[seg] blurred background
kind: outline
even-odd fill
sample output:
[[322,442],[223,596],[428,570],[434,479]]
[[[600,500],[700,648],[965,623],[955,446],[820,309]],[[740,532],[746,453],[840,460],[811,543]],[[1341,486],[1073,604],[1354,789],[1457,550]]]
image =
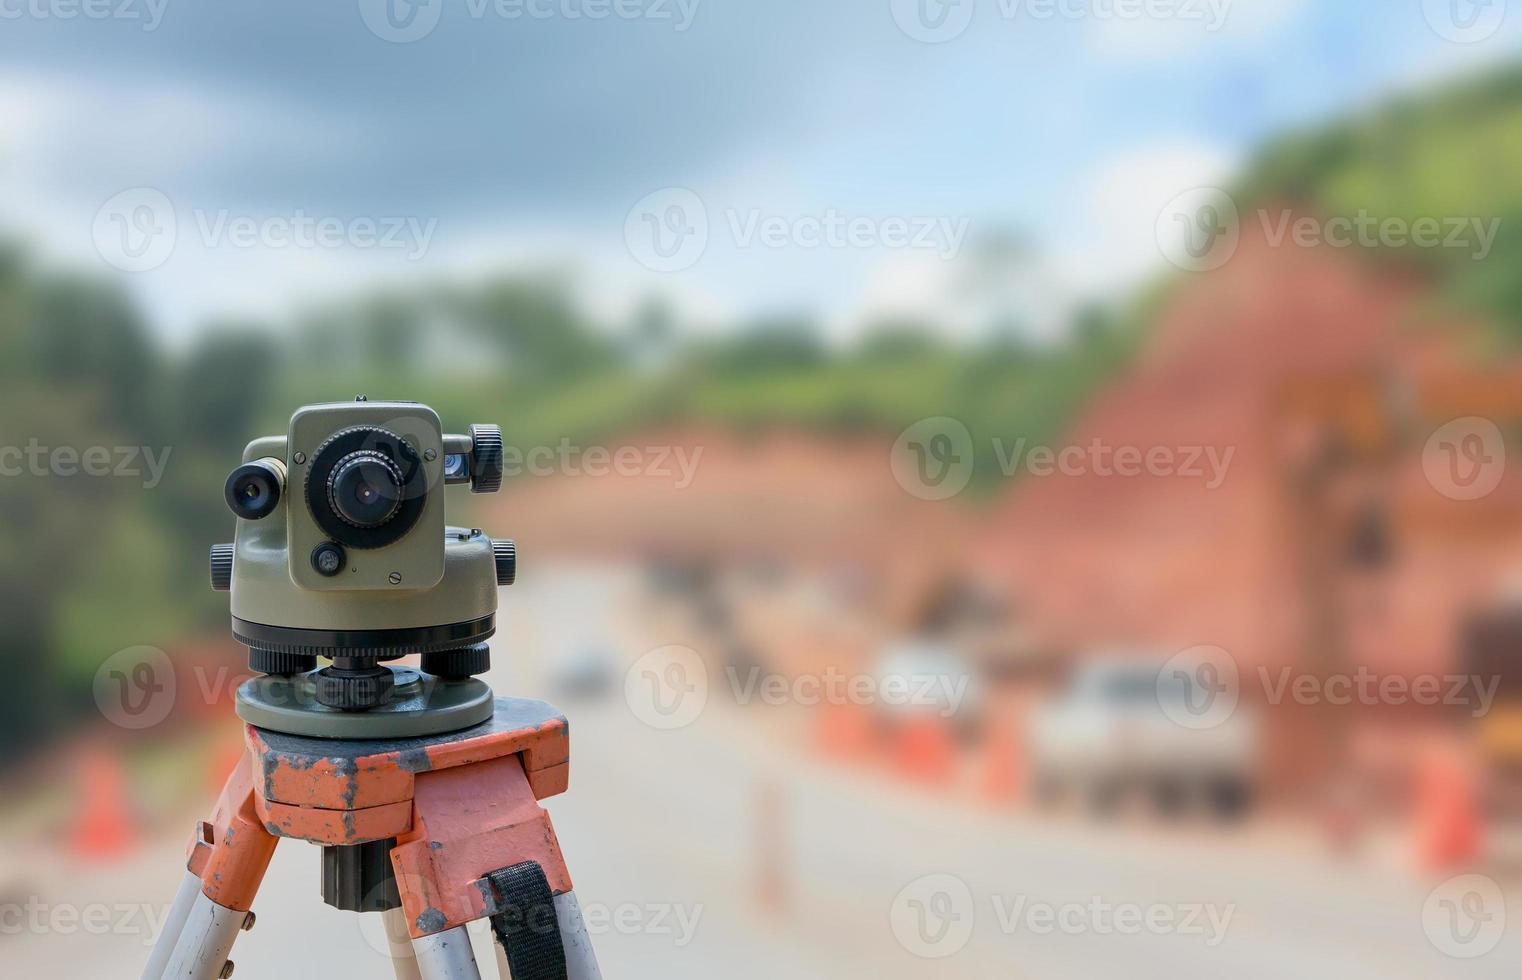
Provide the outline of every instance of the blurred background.
[[[572,719],[571,791],[549,802],[608,977],[842,977],[1516,977],[1522,958],[1522,474],[1522,12],[1507,0],[838,0],[382,0],[193,7],[178,0],[18,0],[0,12],[0,788],[0,960],[7,975],[136,976],[183,870],[183,844],[241,750],[231,696],[248,671],[205,573],[207,548],[233,532],[220,487],[250,438],[282,432],[297,405],[367,395],[429,402],[453,432],[476,420],[504,425],[510,479],[498,497],[451,499],[452,519],[517,539],[523,568],[503,597],[490,680],[500,693],[551,699]],[[320,904],[317,849],[283,843],[236,956],[239,977],[389,976],[379,925]]]

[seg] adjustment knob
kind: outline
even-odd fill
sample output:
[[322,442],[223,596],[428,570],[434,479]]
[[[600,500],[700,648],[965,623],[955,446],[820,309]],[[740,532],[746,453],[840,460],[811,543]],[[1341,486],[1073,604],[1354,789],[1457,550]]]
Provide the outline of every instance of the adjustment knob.
[[516,546],[513,540],[504,539],[492,541],[495,564],[497,584],[501,586],[510,585],[514,583],[516,575]]
[[213,591],[229,591],[231,584],[235,547],[232,543],[214,544],[210,550],[210,578]]
[[473,493],[492,493],[500,489],[504,471],[504,455],[502,434],[499,426],[492,424],[471,424],[469,430],[472,442],[471,461],[471,488]]
[[248,654],[248,663],[251,671],[262,674],[287,676],[314,670],[317,665],[315,655],[285,652],[254,647],[250,647]]
[[420,657],[420,668],[423,673],[445,678],[465,678],[485,673],[491,668],[490,647],[484,642],[465,647],[449,650],[425,652]]
[[314,699],[328,707],[345,711],[362,711],[380,706],[390,699],[395,688],[395,674],[385,666],[375,665],[368,668],[348,669],[332,666],[323,669],[315,675]]

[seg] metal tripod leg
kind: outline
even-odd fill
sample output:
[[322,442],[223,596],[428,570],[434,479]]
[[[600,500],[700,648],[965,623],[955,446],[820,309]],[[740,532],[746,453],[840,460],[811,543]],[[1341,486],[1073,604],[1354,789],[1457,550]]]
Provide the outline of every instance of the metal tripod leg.
[[446,931],[413,940],[412,944],[421,980],[482,980],[466,928],[461,926]]
[[226,969],[234,942],[249,920],[250,912],[223,908],[201,892],[196,898],[163,974],[164,980],[214,980],[229,975]]
[[[580,908],[574,892],[567,892],[554,897],[554,906],[559,933],[566,960],[566,975],[569,980],[601,980],[601,975]],[[498,980],[512,980],[504,945],[499,939],[492,943],[498,970]]]
[[186,877],[182,882],[163,931],[143,973],[143,980],[216,980],[230,974],[229,955],[239,932],[253,926],[251,906],[277,844],[255,813],[251,763],[247,756],[231,772],[210,820],[199,823],[192,839]]
[[[568,980],[601,980],[601,974],[574,891],[555,896],[554,903],[560,934],[565,952]],[[495,954],[498,980],[512,980],[503,943],[494,940],[492,944]],[[431,976],[423,980],[432,980]]]
[[382,912],[384,932],[387,938],[389,953],[397,980],[421,980],[418,964],[412,947],[404,913],[398,908]]
[[601,980],[601,975],[583,917],[573,890],[555,896],[554,904],[566,960],[568,980]]
[[141,976],[141,980],[161,980],[197,897],[201,894],[202,886],[201,880],[194,874],[187,871],[177,892],[148,962]]

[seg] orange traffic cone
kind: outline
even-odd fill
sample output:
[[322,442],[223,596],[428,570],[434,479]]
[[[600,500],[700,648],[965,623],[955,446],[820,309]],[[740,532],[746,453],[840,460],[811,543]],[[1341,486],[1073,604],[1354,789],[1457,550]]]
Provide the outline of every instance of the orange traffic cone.
[[135,838],[128,811],[127,784],[122,764],[114,754],[99,750],[89,750],[80,761],[80,805],[78,815],[70,836],[70,848],[76,856],[100,859],[120,856],[131,848]]
[[1462,757],[1455,753],[1433,751],[1423,758],[1417,780],[1416,803],[1416,842],[1418,859],[1425,868],[1441,873],[1462,864],[1481,853],[1483,832],[1476,779]]
[[984,728],[982,754],[981,793],[990,802],[1000,803],[1017,801],[1022,793],[1024,782],[1023,755],[1019,727],[1008,718],[994,717]]
[[827,705],[820,707],[814,732],[816,743],[822,756],[832,758],[857,759],[872,756],[874,749],[874,735],[873,720],[869,711],[854,705]]
[[902,720],[895,745],[895,762],[902,773],[917,781],[936,784],[952,782],[955,772],[955,740],[950,722],[931,714],[922,714]]

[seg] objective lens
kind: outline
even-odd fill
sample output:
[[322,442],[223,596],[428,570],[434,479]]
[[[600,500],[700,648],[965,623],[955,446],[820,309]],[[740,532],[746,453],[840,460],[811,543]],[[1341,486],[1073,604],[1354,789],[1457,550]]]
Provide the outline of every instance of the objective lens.
[[374,528],[386,523],[395,515],[402,501],[403,483],[401,471],[392,460],[379,452],[363,450],[351,454],[340,461],[331,474],[328,485],[329,499],[334,511],[346,522],[359,528]]

